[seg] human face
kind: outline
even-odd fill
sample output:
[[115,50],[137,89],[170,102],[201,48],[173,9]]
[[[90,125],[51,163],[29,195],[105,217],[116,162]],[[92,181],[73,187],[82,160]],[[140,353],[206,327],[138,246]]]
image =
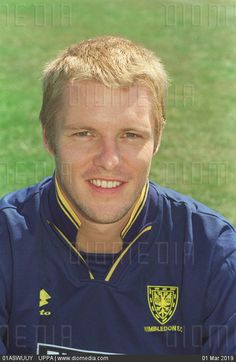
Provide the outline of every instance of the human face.
[[108,88],[99,82],[91,80],[71,83],[65,88],[62,100],[61,111],[56,123],[55,140],[56,147],[55,151],[56,173],[58,180],[63,192],[74,208],[81,220],[88,220],[100,224],[110,224],[127,218],[140,194],[149,174],[154,148],[154,121],[151,115],[151,106],[148,91],[142,86],[134,85],[127,88]]

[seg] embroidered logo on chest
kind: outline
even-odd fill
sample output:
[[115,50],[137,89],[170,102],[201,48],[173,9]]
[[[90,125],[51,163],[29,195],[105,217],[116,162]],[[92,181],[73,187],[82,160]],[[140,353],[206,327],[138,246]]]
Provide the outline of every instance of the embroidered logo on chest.
[[175,312],[178,302],[178,287],[174,286],[147,286],[147,295],[149,308],[153,316],[159,323],[163,325],[167,323],[171,319]]

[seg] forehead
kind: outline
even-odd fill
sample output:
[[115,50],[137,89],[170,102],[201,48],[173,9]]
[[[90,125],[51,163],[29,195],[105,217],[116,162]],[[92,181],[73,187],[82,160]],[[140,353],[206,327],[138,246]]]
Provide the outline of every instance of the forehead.
[[74,113],[86,115],[90,114],[121,114],[132,115],[140,118],[145,117],[150,114],[151,104],[149,91],[142,85],[136,84],[128,87],[116,88],[106,86],[100,82],[93,80],[88,80],[84,81],[75,81],[72,83],[67,84],[64,90],[63,97],[63,107],[66,112],[71,114]]

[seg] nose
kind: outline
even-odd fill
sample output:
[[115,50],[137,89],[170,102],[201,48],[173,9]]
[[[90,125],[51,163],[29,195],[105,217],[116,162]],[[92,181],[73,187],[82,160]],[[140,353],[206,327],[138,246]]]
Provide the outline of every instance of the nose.
[[102,139],[100,143],[97,150],[95,151],[97,152],[94,158],[94,166],[102,168],[106,170],[113,170],[119,164],[120,160],[120,158],[118,146],[116,140],[112,139]]

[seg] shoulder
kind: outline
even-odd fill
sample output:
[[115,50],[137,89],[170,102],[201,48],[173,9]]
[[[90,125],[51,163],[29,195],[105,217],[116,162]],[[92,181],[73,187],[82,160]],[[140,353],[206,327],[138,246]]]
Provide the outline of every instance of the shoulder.
[[32,202],[35,198],[39,197],[42,189],[51,181],[51,177],[48,177],[39,183],[7,194],[0,199],[0,212],[5,210],[8,209],[14,209],[19,210],[23,208],[28,202]]
[[[184,261],[184,266],[189,268],[189,272],[185,276],[189,283],[194,285],[196,289],[201,288],[205,281],[206,285],[210,288],[207,304],[210,310],[213,305],[219,301],[223,290],[233,290],[236,296],[235,279],[236,281],[236,230],[234,226],[220,214],[203,204],[189,197],[170,189],[162,187],[151,182],[150,187],[152,190],[152,194],[159,206],[158,210],[162,215],[161,225],[159,225],[161,232],[161,240],[167,241],[171,244],[178,245],[178,249],[182,247],[183,256],[180,252],[180,259]],[[213,295],[214,301],[211,300]],[[219,293],[216,293],[216,288]]]
[[150,187],[152,190],[152,196],[158,200],[159,210],[162,214],[162,224],[167,228],[172,228],[176,230],[187,229],[193,239],[195,237],[202,240],[216,240],[226,232],[236,242],[236,229],[225,217],[207,206],[193,199],[174,190],[162,187],[150,181]]
[[51,176],[38,183],[32,186],[27,187],[10,193],[6,195],[0,199],[0,224],[2,229],[4,224],[6,225],[11,224],[16,227],[19,226],[20,221],[26,220],[28,218],[33,219],[39,210],[40,202],[42,191],[47,184],[51,181]]

